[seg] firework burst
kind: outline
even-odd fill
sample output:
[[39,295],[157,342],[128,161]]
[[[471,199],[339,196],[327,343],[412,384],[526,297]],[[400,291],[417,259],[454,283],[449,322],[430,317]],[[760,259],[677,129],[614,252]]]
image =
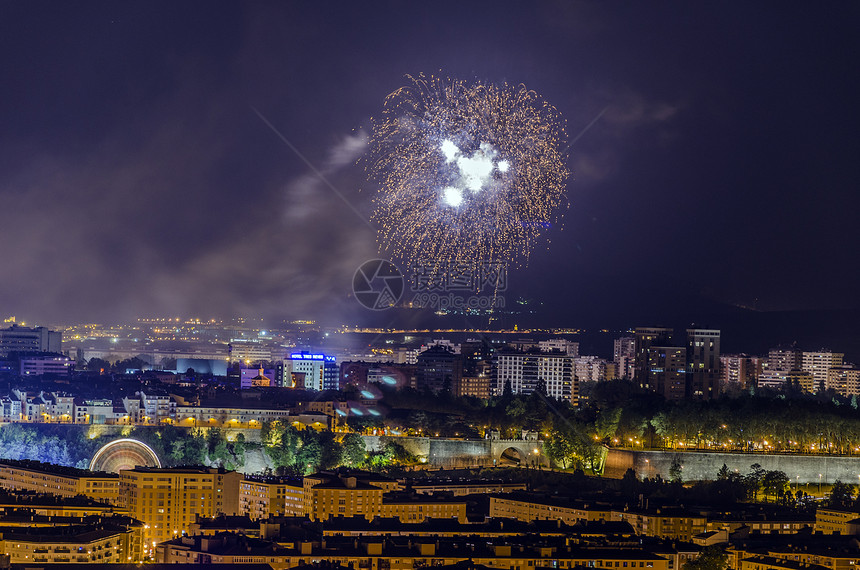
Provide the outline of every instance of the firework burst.
[[568,173],[563,146],[566,139],[563,120],[556,109],[523,85],[493,85],[420,75],[387,97],[380,117],[374,121],[372,139],[366,165],[370,178],[379,184],[372,220],[377,224],[379,250],[408,264],[430,260],[439,266],[461,259],[476,262],[488,260],[524,263],[545,229],[553,223],[563,198]]

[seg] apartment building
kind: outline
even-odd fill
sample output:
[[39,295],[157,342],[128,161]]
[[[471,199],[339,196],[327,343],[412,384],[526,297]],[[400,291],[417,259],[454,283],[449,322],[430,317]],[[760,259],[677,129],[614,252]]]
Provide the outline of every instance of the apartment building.
[[178,536],[187,531],[198,516],[211,517],[220,513],[234,515],[239,513],[239,488],[242,477],[240,473],[211,468],[154,468],[138,467],[132,470],[120,470],[120,496],[130,516],[146,523],[146,541],[156,543]]
[[65,497],[74,497],[80,495],[117,505],[119,496],[119,477],[115,474],[95,472],[33,461],[7,461],[0,463],[0,488],[19,491],[35,491]]

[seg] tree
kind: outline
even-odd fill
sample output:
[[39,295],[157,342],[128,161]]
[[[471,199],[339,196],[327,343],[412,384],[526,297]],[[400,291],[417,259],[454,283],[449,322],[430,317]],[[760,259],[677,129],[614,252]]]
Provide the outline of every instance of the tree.
[[87,370],[93,372],[100,372],[98,373],[107,372],[110,370],[111,366],[109,362],[100,358],[91,358],[87,363]]
[[359,434],[351,433],[345,435],[341,441],[343,452],[342,456],[344,465],[354,467],[364,464],[366,453],[366,446],[363,438]]
[[765,496],[772,495],[778,499],[783,497],[788,489],[790,479],[784,472],[777,470],[767,471],[762,478],[762,487],[765,493]]
[[554,463],[565,469],[575,466],[579,466],[581,462],[575,453],[575,448],[569,436],[562,431],[557,430],[553,430],[549,438],[544,441],[544,450],[548,458]]
[[683,466],[678,457],[674,458],[669,470],[670,480],[674,483],[682,483],[682,472]]
[[334,433],[330,431],[322,431],[313,435],[321,447],[319,466],[322,469],[331,469],[340,465],[343,461],[343,447],[335,438]]
[[697,558],[686,562],[683,566],[683,570],[725,570],[728,566],[728,554],[723,547],[716,546],[708,546],[702,550]]
[[848,508],[853,504],[854,498],[854,486],[840,481],[842,480],[837,480],[834,484],[828,499],[828,503],[831,507],[842,508]]
[[767,471],[758,463],[751,464],[751,472],[745,477],[745,481],[749,490],[748,492],[752,495],[754,501],[757,501],[757,496],[763,479]]

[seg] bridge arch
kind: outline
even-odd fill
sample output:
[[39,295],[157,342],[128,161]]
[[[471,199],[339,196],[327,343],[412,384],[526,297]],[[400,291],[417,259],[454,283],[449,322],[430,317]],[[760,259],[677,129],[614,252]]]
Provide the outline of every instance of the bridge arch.
[[117,473],[122,469],[131,469],[137,466],[156,467],[162,467],[162,463],[156,452],[149,446],[139,440],[128,438],[122,438],[110,442],[101,447],[94,455],[89,466],[89,470]]
[[544,452],[543,447],[543,442],[539,440],[492,440],[491,453],[494,463],[500,465],[539,466],[537,465],[549,466],[549,461]]

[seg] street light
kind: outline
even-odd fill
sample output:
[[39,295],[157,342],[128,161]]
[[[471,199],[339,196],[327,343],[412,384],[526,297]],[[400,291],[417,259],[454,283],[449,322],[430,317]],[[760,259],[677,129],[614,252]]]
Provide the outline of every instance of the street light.
[[819,477],[819,487],[818,492],[819,490],[819,496],[821,493],[821,489],[822,475],[820,472]]

